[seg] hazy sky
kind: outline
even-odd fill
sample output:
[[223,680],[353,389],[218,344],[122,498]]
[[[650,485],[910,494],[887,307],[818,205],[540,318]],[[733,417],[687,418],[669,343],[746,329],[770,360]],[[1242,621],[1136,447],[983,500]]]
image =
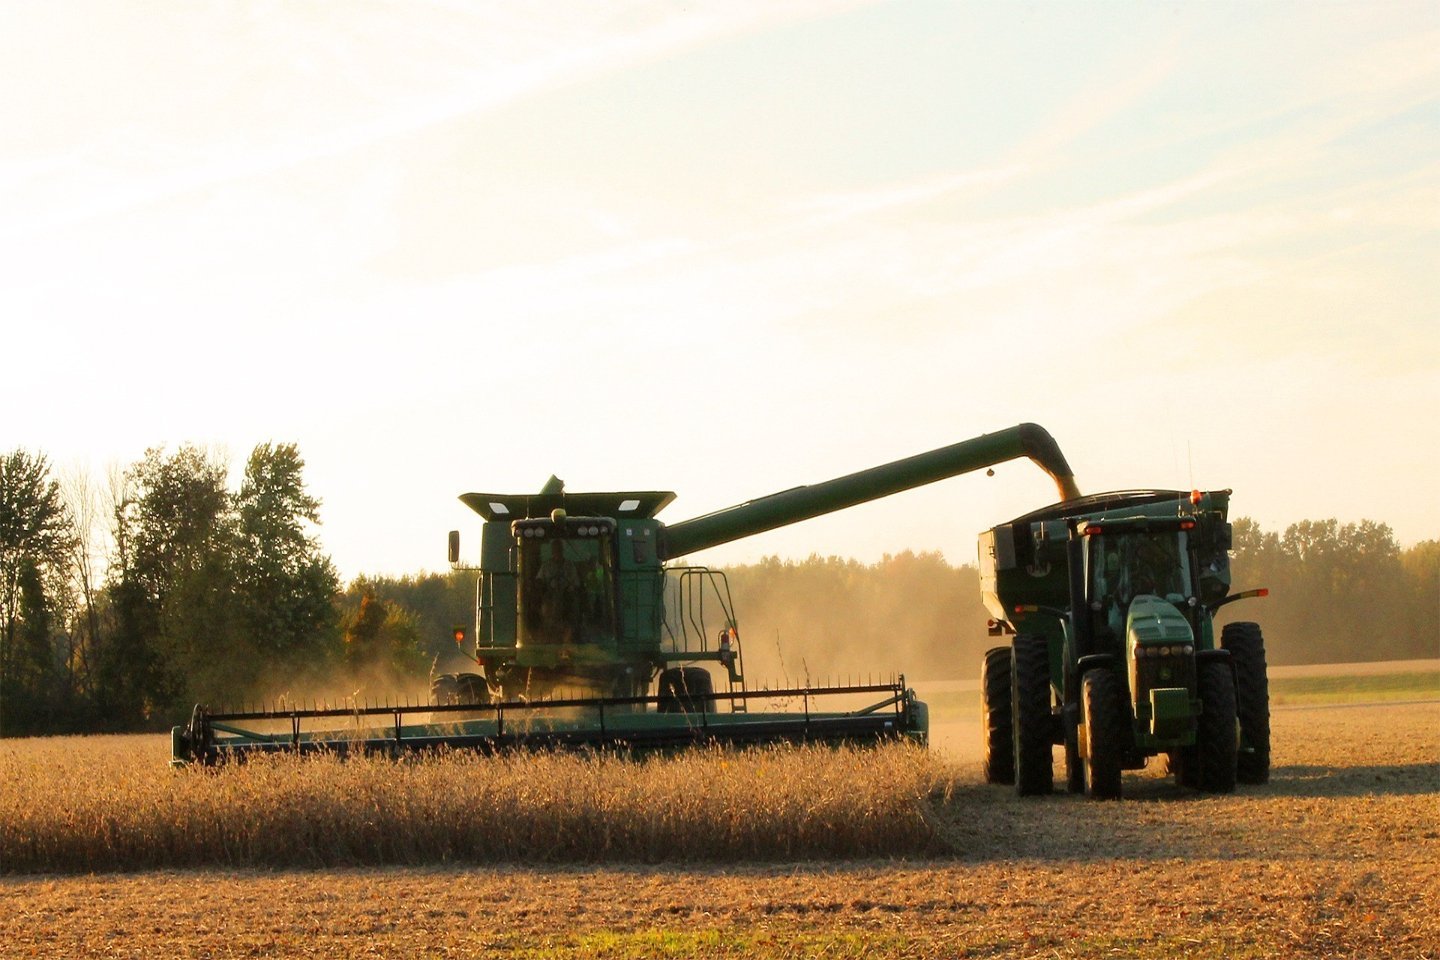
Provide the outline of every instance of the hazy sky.
[[[322,540],[345,574],[443,568],[445,530],[459,526],[473,552],[479,523],[454,497],[464,491],[527,492],[557,472],[572,489],[675,489],[671,521],[1033,419],[1056,435],[1085,491],[1137,486],[1234,487],[1234,510],[1275,529],[1304,517],[1384,520],[1405,544],[1440,534],[1440,5],[1433,3],[607,3],[11,2],[0,5],[0,325],[0,450],[22,446],[97,471],[185,441],[222,447],[239,463],[257,441],[297,441],[323,508]],[[1055,499],[1039,470],[1021,462],[706,552],[705,561],[938,549],[957,562],[974,559],[976,531]]]

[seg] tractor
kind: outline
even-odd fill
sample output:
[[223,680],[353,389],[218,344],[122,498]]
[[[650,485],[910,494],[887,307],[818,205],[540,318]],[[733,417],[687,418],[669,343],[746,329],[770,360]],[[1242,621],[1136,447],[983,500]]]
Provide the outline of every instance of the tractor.
[[1063,746],[1068,791],[1104,799],[1122,796],[1122,771],[1142,769],[1150,758],[1162,755],[1181,784],[1209,793],[1232,793],[1237,783],[1266,783],[1270,766],[1268,682],[1263,635],[1254,622],[1228,623],[1216,636],[1215,613],[1230,602],[1268,594],[1264,588],[1232,593],[1229,560],[1231,529],[1227,516],[1231,491],[1130,490],[1091,495],[1040,509],[980,534],[981,586],[993,636],[1010,635],[1011,643],[988,650],[981,674],[984,772],[988,783],[1013,784],[1020,796],[1046,795],[1054,790],[1052,746]]

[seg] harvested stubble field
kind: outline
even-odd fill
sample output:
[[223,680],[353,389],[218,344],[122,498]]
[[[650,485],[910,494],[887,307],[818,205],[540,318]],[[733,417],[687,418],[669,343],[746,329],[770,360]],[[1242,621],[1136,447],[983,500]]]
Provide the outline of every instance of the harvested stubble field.
[[[269,764],[223,774],[170,774],[160,738],[99,738],[0,744],[0,931],[0,955],[11,956],[554,956],[1301,956],[1432,957],[1440,954],[1440,703],[1277,707],[1274,780],[1227,797],[1197,797],[1148,772],[1126,777],[1126,802],[1098,804],[1063,795],[1027,803],[980,783],[973,722],[941,725],[938,752],[768,752],[749,757],[717,754],[634,765],[570,758],[399,765]],[[51,872],[204,862],[181,852],[195,835],[232,838],[203,847],[218,868],[85,875]],[[440,861],[404,867],[264,868],[244,864]],[[471,823],[513,831],[511,838],[463,842],[442,837]],[[36,830],[58,824],[79,839],[37,846]],[[341,832],[369,822],[375,831],[332,848]],[[548,858],[590,862],[525,864],[548,841]],[[385,838],[398,823],[407,837]]]

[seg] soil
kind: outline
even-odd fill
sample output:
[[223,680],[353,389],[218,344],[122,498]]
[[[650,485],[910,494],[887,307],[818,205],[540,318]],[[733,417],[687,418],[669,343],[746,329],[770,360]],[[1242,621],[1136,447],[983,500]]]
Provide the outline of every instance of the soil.
[[830,957],[1073,956],[1291,956],[1440,957],[1440,701],[1420,704],[1277,708],[1273,713],[1275,769],[1270,783],[1214,798],[1187,792],[1154,770],[1125,775],[1125,801],[1102,803],[1065,795],[1023,801],[979,781],[979,723],[951,723],[936,731],[936,747],[955,757],[958,774],[954,794],[936,813],[960,855],[940,860],[801,863],[776,866],[549,868],[439,866],[424,869],[223,873],[215,871],[0,879],[0,956],[211,957],[262,956],[707,956]]

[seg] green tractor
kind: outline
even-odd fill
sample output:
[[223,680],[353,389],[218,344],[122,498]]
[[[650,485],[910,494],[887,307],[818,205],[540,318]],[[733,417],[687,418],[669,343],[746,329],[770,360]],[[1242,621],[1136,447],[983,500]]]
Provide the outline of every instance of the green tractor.
[[985,775],[988,782],[1013,784],[1020,795],[1045,795],[1054,790],[1052,747],[1063,746],[1068,790],[1099,798],[1120,798],[1123,771],[1143,768],[1149,758],[1163,755],[1180,782],[1204,792],[1229,793],[1238,783],[1265,783],[1270,769],[1268,678],[1262,633],[1257,623],[1229,623],[1216,635],[1214,615],[1224,604],[1268,593],[1262,589],[1231,593],[1229,557],[1232,529],[1227,519],[1230,491],[1135,490],[1092,495],[1043,508],[982,533],[979,552],[983,597],[992,615],[991,635],[1010,634],[1011,644],[987,651],[981,668]]

